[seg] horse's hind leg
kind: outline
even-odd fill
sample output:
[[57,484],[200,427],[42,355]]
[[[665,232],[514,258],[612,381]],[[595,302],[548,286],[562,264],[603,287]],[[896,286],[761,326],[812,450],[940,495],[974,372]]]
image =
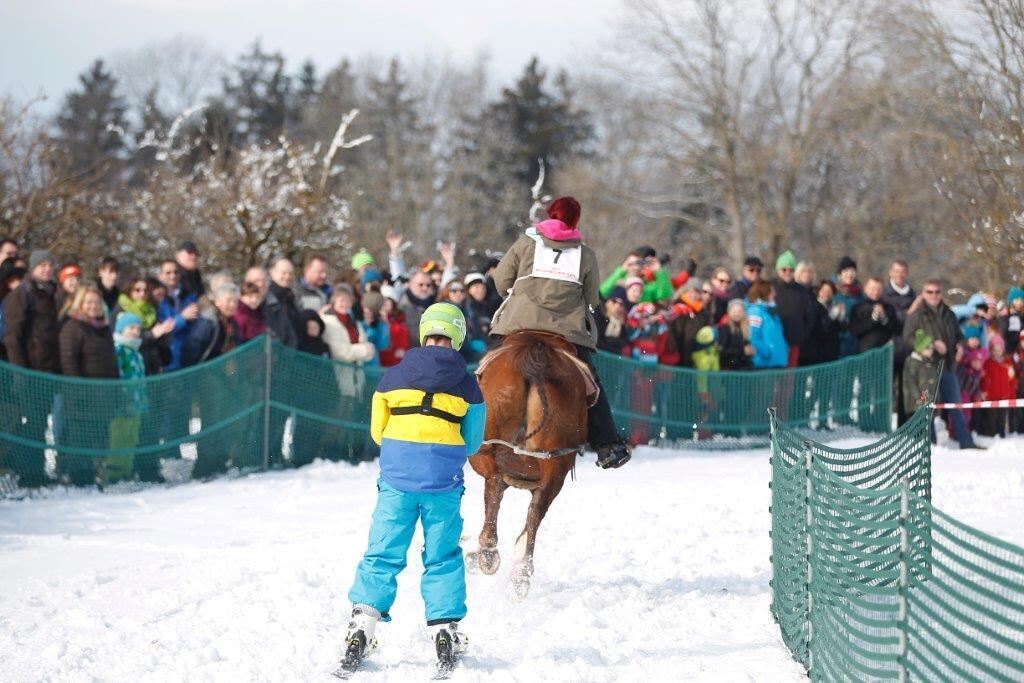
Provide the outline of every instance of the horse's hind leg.
[[470,561],[475,561],[481,572],[488,575],[494,574],[500,566],[500,557],[497,547],[497,519],[500,506],[503,495],[508,486],[496,471],[486,478],[484,493],[485,517],[483,527],[479,539],[479,551],[469,554]]
[[537,531],[551,504],[560,491],[564,482],[564,476],[555,477],[534,490],[528,512],[525,528],[518,538],[515,545],[515,561],[510,580],[511,595],[514,600],[523,600],[529,592],[531,578],[533,571],[533,558]]

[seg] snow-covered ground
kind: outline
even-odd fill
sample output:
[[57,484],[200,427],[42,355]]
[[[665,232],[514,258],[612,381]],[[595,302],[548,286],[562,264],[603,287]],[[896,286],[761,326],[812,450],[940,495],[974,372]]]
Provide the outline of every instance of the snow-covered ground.
[[[299,470],[117,495],[58,491],[41,499],[0,502],[0,679],[7,681],[325,681],[338,660],[349,608],[345,595],[364,545],[375,494],[376,466],[321,463]],[[496,576],[470,575],[470,613],[464,624],[472,643],[456,680],[650,680],[771,681],[804,680],[801,668],[791,660],[769,615],[769,465],[767,451],[724,454],[641,449],[625,469],[606,472],[580,460],[576,482],[568,482],[540,530],[532,591],[524,603],[512,603],[506,593],[507,561]],[[985,452],[935,451],[935,504],[966,522],[1021,544],[1024,536],[1024,440],[1008,440]],[[393,622],[378,628],[381,647],[367,665],[366,680],[422,680],[430,677],[432,657],[417,587],[420,565],[417,541],[401,581]],[[524,519],[527,494],[510,490],[500,520],[500,546],[506,560]],[[482,481],[467,469],[465,548],[474,549],[482,517]]]

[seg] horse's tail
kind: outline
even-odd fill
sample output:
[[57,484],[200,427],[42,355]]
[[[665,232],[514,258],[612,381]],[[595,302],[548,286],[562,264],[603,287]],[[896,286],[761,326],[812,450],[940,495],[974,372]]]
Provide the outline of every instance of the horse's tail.
[[[543,430],[547,423],[550,411],[548,398],[545,386],[547,379],[551,374],[551,370],[558,352],[540,340],[534,340],[517,355],[516,362],[517,367],[527,383],[527,398],[531,387],[536,391],[541,407],[541,419],[534,429],[526,434],[523,438],[524,443]],[[524,421],[528,421],[528,409],[524,414]]]

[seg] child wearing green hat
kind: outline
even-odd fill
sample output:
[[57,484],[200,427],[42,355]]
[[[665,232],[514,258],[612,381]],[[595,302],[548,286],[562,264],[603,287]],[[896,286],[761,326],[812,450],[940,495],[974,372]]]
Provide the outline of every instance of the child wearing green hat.
[[920,407],[929,403],[936,395],[938,380],[938,369],[934,361],[933,344],[934,339],[921,329],[917,329],[914,334],[913,341],[913,351],[904,364],[902,380],[903,392],[902,399],[907,416],[912,414]]

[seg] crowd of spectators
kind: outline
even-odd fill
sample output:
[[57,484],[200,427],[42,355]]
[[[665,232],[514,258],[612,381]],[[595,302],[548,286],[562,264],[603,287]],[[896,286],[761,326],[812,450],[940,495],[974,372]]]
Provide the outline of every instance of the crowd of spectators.
[[[467,323],[466,359],[474,363],[492,343],[489,324],[502,300],[491,275],[499,259],[485,256],[460,272],[452,245],[439,244],[439,258],[408,267],[402,254],[409,245],[400,233],[390,232],[385,237],[386,263],[380,265],[371,251],[359,250],[341,270],[320,253],[308,253],[299,266],[284,258],[248,270],[240,281],[225,271],[203,277],[197,244],[187,240],[154,271],[123,278],[118,261],[105,257],[89,278],[85,264],[59,262],[47,250],[32,251],[25,259],[12,239],[0,241],[0,358],[25,368],[86,378],[139,377],[174,371],[212,359],[265,332],[289,348],[340,361],[385,367],[397,364],[417,339],[420,314],[435,301],[448,301],[464,311]],[[1010,288],[1003,300],[981,292],[960,306],[947,306],[939,280],[924,280],[920,294],[910,284],[907,263],[894,259],[885,278],[869,276],[862,285],[855,260],[843,256],[831,276],[820,279],[813,265],[786,251],[775,260],[773,278],[766,277],[764,261],[750,255],[735,278],[727,267],[715,267],[706,281],[697,277],[694,261],[673,273],[669,256],[644,245],[633,250],[601,284],[602,310],[596,311],[598,347],[643,362],[710,370],[750,371],[821,364],[893,343],[895,347],[895,404],[902,423],[927,392],[949,402],[1019,397],[1023,385],[1017,381],[1024,352],[1024,289]],[[950,412],[951,430],[962,447],[973,447],[972,431],[990,435],[1024,431],[1024,410]]]

